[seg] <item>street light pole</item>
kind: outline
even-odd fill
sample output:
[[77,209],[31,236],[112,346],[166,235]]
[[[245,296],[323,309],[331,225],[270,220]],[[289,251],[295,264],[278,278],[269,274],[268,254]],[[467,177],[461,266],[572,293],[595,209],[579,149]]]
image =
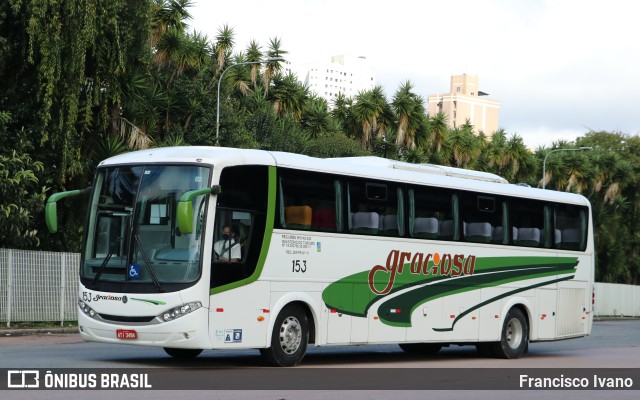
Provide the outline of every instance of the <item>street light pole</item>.
[[578,151],[591,150],[594,148],[590,147],[580,147],[578,148],[563,148],[555,149],[546,154],[546,155],[543,161],[542,183],[542,189],[545,189],[546,183],[546,163],[547,159],[551,154],[555,152],[566,151]]
[[274,58],[269,58],[263,61],[243,62],[233,64],[224,69],[220,76],[218,81],[217,92],[217,104],[216,127],[216,145],[219,146],[219,129],[220,107],[220,98],[221,84],[223,77],[228,70],[234,67],[245,65],[260,64],[266,64],[285,61],[283,57],[276,57]]

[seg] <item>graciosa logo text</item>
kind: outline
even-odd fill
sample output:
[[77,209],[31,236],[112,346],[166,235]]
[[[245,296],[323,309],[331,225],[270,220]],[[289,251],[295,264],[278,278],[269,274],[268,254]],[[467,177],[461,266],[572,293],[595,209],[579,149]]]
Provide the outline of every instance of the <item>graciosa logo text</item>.
[[[369,272],[368,277],[369,287],[372,292],[379,295],[383,295],[388,293],[393,289],[397,275],[403,273],[404,268],[408,266],[410,274],[437,277],[445,277],[449,276],[454,277],[465,275],[473,275],[476,261],[476,256],[472,255],[456,254],[422,253],[402,252],[399,250],[391,250],[388,255],[385,266],[379,265],[374,266]],[[386,285],[382,288],[375,286],[376,279],[386,282]]]

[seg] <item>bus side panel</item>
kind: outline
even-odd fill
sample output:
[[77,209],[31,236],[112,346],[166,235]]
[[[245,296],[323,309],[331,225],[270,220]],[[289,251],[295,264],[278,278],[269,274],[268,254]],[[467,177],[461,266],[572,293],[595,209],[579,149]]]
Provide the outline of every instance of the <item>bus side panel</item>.
[[554,339],[556,336],[556,324],[558,315],[557,310],[557,285],[555,284],[537,290],[537,303],[536,314],[533,316],[534,320],[531,325],[537,325],[537,328],[533,329],[533,326],[530,333],[530,340],[537,340]]
[[[501,322],[502,302],[498,301],[492,301],[479,309],[479,333],[478,340],[481,342],[496,341],[500,339]],[[507,288],[483,288],[481,291],[481,302],[487,302],[494,298],[497,295],[507,292]]]
[[412,342],[440,341],[443,340],[443,335],[435,330],[442,326],[443,322],[443,310],[444,298],[439,298],[417,306],[412,315],[412,327],[407,330],[407,341]]
[[258,281],[244,286],[210,296],[209,332],[214,349],[258,347],[266,347],[269,322],[272,316],[270,310],[270,282]]

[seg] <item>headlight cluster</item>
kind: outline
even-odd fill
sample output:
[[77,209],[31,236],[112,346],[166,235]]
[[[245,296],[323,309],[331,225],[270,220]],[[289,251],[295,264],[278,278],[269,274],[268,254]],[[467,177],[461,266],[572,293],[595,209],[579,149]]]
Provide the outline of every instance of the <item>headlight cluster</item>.
[[79,300],[78,303],[80,310],[85,314],[94,319],[97,314],[94,310],[81,300]]
[[158,316],[159,319],[164,322],[168,322],[176,319],[192,312],[202,307],[202,304],[199,302],[192,302],[169,310],[165,312]]

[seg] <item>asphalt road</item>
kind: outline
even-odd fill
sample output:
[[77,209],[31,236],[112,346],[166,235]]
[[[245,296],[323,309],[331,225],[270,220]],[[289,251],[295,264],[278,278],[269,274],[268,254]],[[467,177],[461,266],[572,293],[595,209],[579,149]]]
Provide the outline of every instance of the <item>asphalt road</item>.
[[[344,398],[355,399],[472,398],[476,399],[529,398],[539,400],[550,398],[576,399],[599,398],[608,394],[603,391],[562,391],[482,390],[483,372],[493,369],[507,371],[506,375],[529,373],[533,368],[551,374],[570,374],[578,368],[607,369],[625,374],[623,367],[640,371],[640,320],[626,321],[596,321],[590,337],[554,342],[531,344],[527,355],[517,360],[503,360],[480,357],[472,346],[446,348],[434,356],[423,356],[404,353],[397,345],[351,346],[311,348],[300,366],[294,369],[265,369],[257,350],[227,351],[205,351],[197,359],[190,361],[177,361],[167,356],[161,348],[115,345],[85,342],[76,334],[0,337],[0,369],[75,369],[79,368],[96,369],[117,368],[123,371],[146,371],[150,368],[156,371],[179,371],[176,376],[187,372],[204,380],[225,379],[228,387],[248,387],[253,390],[188,390],[188,399],[208,398],[243,399],[305,399]],[[76,391],[9,391],[0,389],[0,399],[62,399],[86,397],[89,392],[92,400],[120,398],[153,399],[176,397],[176,392],[152,390],[131,392],[95,391],[88,392]],[[471,379],[476,379],[472,390],[404,390],[421,374],[433,376],[451,372],[463,381],[469,381],[471,371],[478,372]],[[286,389],[271,390],[265,376],[276,374],[273,379],[287,380]],[[640,398],[640,390],[611,392],[615,399]],[[310,373],[315,382],[327,382],[325,391],[315,383],[314,390],[303,390]],[[368,390],[366,385],[360,387],[354,380],[370,381],[372,390]],[[340,382],[349,381],[344,387],[358,386],[356,390],[341,390]],[[640,387],[640,380],[633,375],[635,388]],[[592,369],[583,374],[591,379]],[[405,382],[398,371],[408,377]],[[496,378],[489,375],[486,381]]]

